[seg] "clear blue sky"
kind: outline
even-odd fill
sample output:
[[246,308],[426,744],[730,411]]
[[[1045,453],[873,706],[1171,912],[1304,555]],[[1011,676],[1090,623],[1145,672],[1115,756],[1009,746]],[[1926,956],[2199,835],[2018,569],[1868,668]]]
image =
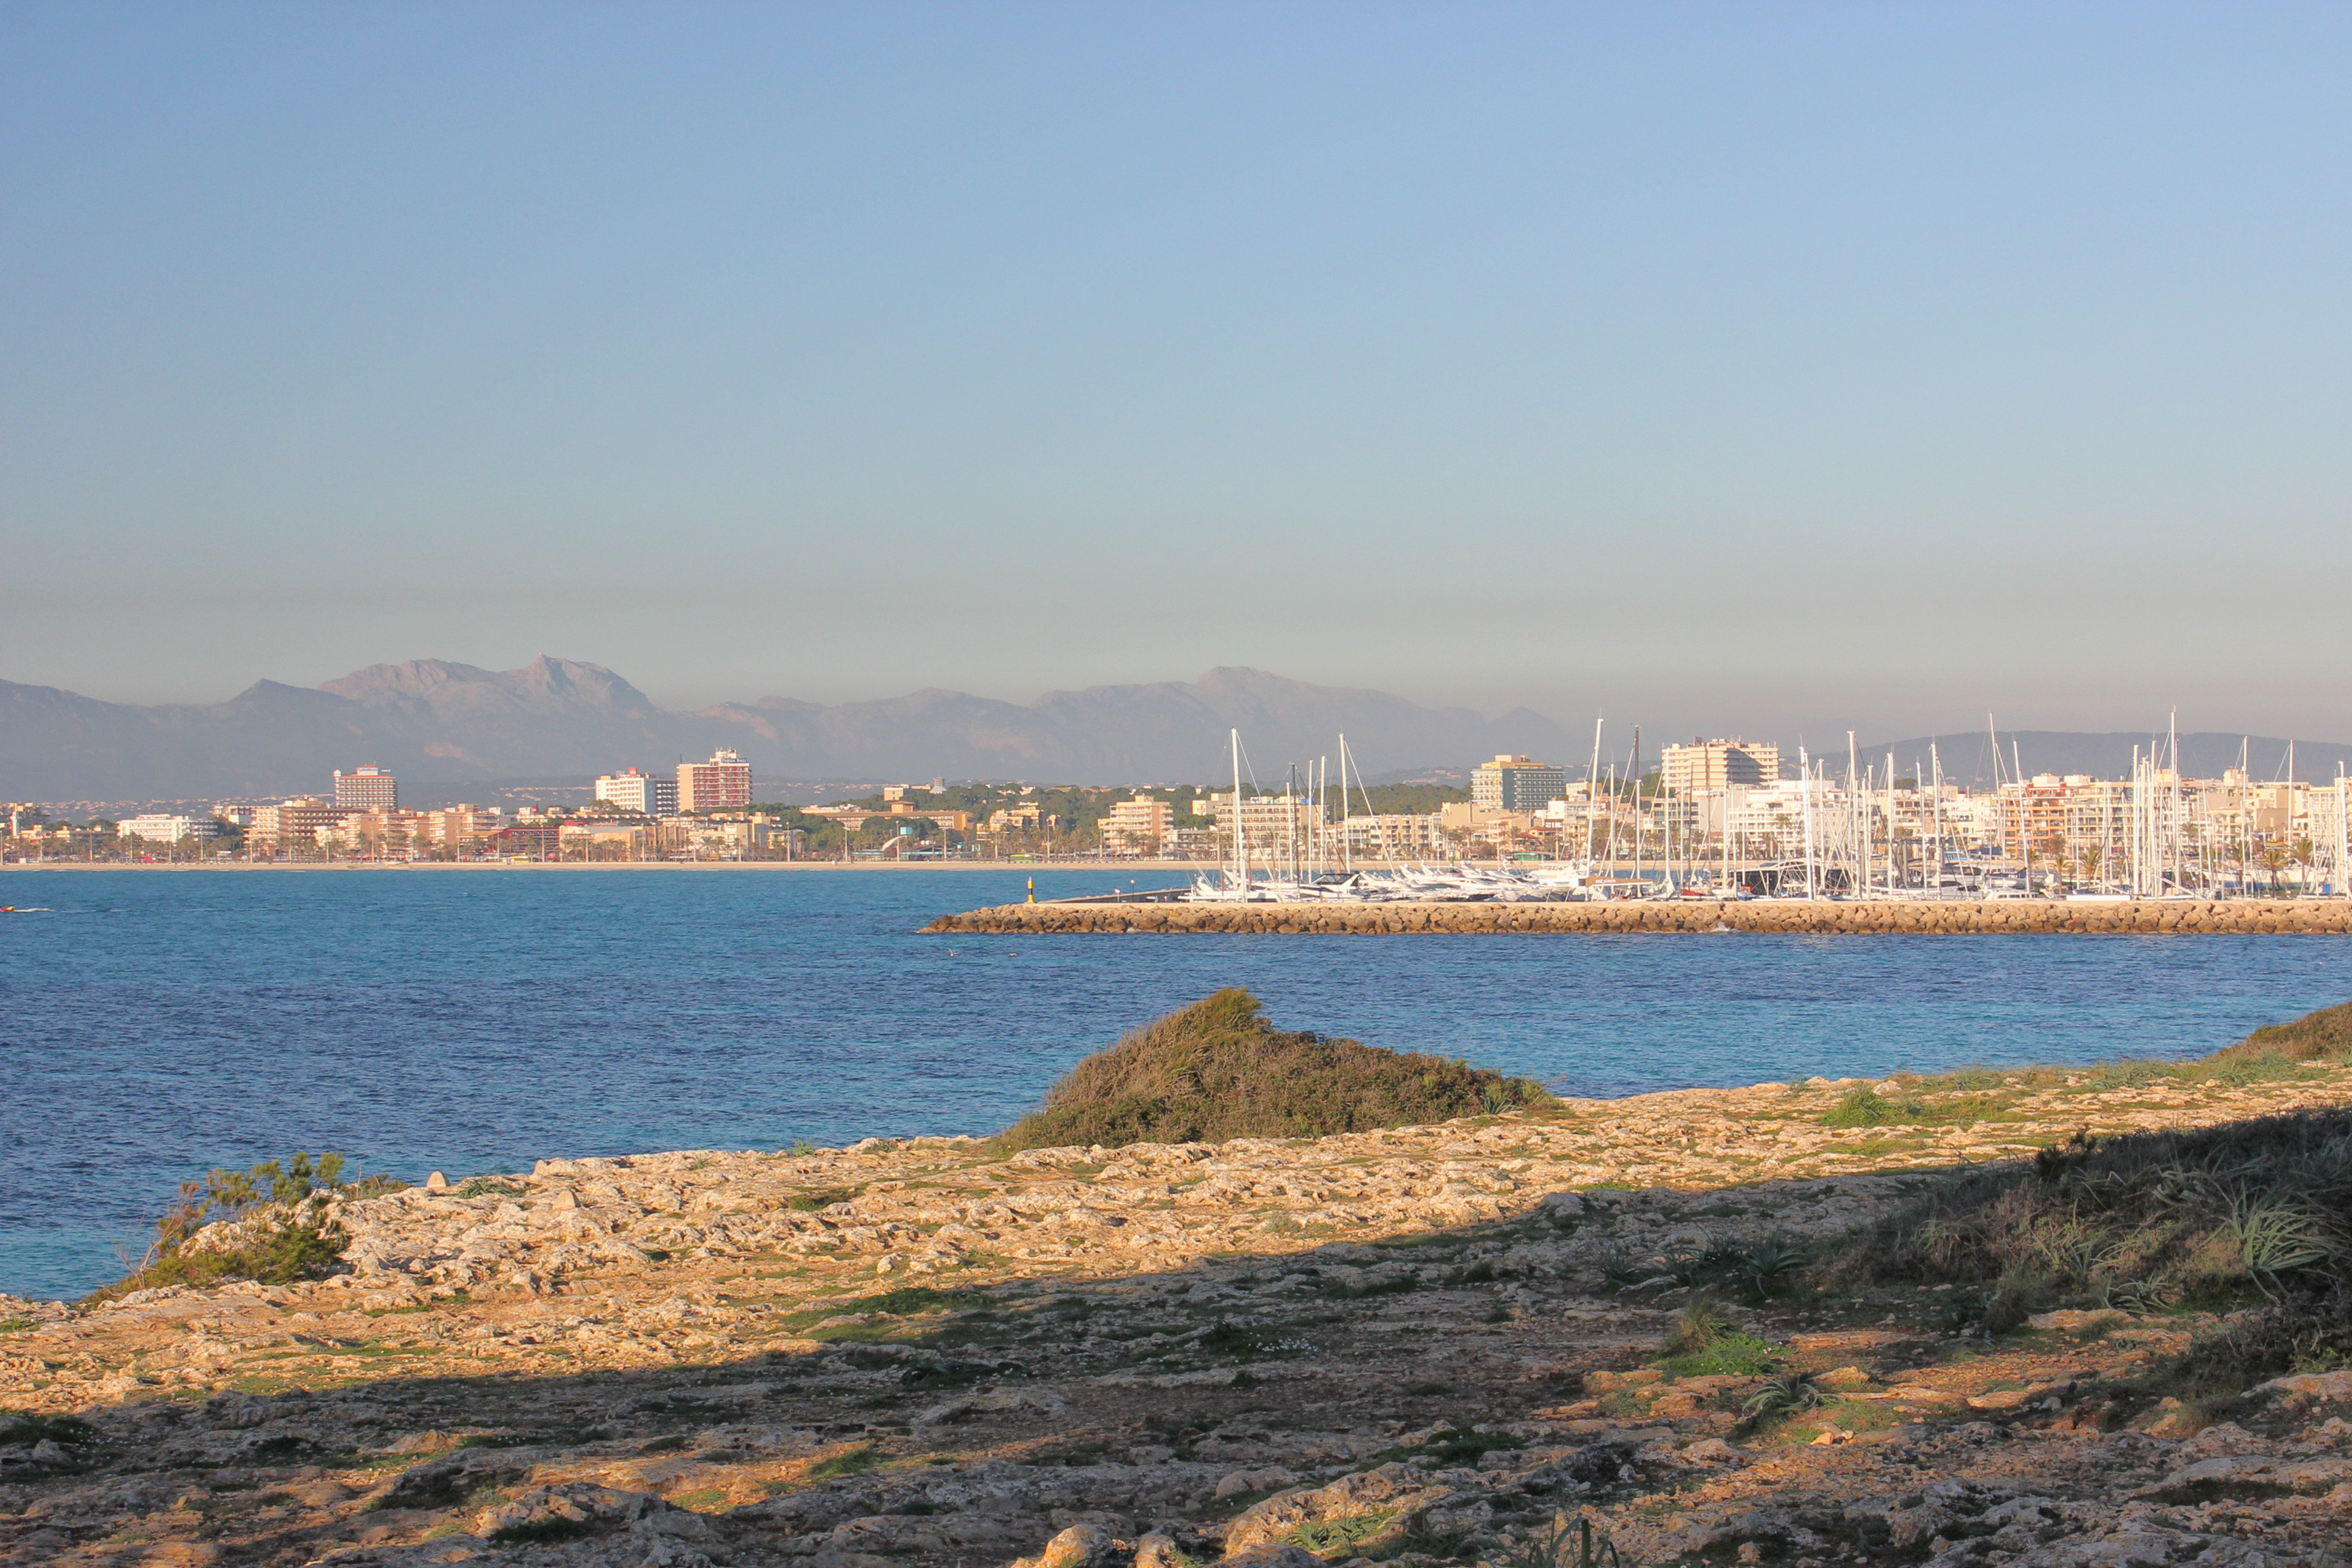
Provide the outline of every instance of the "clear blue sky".
[[1419,697],[1748,733],[2020,725],[2147,729],[2176,701],[2187,726],[2351,736],[2352,13],[2339,6],[1783,5],[112,5],[0,6],[0,676],[123,700],[219,699],[262,675],[301,683],[414,656],[510,667],[542,650],[607,664],[675,704],[777,693],[835,700],[944,684],[1007,697],[1239,664]]

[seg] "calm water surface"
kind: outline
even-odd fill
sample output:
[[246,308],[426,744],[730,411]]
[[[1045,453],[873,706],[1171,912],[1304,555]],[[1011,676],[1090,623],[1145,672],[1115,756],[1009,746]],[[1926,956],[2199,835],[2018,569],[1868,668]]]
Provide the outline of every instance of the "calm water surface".
[[[0,901],[42,911],[0,918],[0,1291],[71,1295],[120,1274],[115,1247],[142,1231],[179,1180],[209,1167],[329,1147],[404,1177],[513,1169],[541,1156],[843,1142],[873,1133],[984,1131],[1011,1121],[1071,1064],[1135,1024],[1227,984],[1252,987],[1282,1024],[1465,1058],[1585,1095],[1993,1063],[2201,1054],[2270,1022],[2352,996],[2352,942],[2314,937],[923,937],[914,931],[938,912],[1021,897],[1018,871],[361,870],[302,872],[0,872]],[[1108,871],[1039,874],[1040,895],[1109,889]]]

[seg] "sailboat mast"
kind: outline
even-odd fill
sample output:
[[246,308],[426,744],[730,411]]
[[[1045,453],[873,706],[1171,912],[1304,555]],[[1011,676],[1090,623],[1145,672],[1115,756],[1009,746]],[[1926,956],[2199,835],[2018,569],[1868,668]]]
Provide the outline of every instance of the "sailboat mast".
[[1234,811],[1234,838],[1236,872],[1236,887],[1245,897],[1248,880],[1245,844],[1244,835],[1238,729],[1231,730]]
[[1932,739],[1930,750],[1932,782],[1931,808],[1933,818],[1932,844],[1934,888],[1939,897],[1942,889],[1942,869],[1943,853],[1941,822],[1941,780],[1939,750]]

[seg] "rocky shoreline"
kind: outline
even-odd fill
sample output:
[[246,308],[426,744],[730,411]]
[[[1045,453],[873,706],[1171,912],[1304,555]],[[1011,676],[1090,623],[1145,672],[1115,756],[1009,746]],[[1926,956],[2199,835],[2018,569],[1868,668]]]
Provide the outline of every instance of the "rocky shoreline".
[[942,916],[921,929],[928,933],[1013,933],[1547,934],[1656,931],[1856,934],[2352,934],[2352,900],[2086,901],[2020,899],[2002,900],[1711,900],[1532,903],[1396,902],[1362,904],[1180,903],[1013,904]]
[[2200,1124],[2352,1099],[2352,1068],[2315,1064],[2268,1083],[2022,1077],[1978,1089],[1970,1118],[1855,1130],[1823,1123],[1851,1082],[1680,1091],[1316,1140],[1038,1150],[1003,1158],[972,1139],[572,1161],[337,1205],[347,1272],[310,1284],[147,1290],[80,1315],[53,1303],[0,1302],[0,1405],[25,1415],[0,1453],[0,1560],[37,1564],[569,1564],[646,1568],[738,1564],[1285,1568],[1384,1560],[1416,1568],[1532,1550],[1560,1520],[1590,1519],[1633,1568],[1672,1563],[2273,1568],[2337,1562],[2352,1530],[2352,1372],[2302,1373],[2256,1390],[2219,1419],[2117,1392],[2201,1324],[2184,1310],[2059,1312],[1996,1341],[1969,1333],[1937,1289],[1756,1306],[1739,1318],[1835,1396],[1764,1432],[1738,1425],[1757,1377],[1679,1375],[1652,1363],[1680,1296],[1608,1289],[1615,1261],[1765,1235],[1825,1245],[1955,1165],[2015,1160],[2070,1133]]

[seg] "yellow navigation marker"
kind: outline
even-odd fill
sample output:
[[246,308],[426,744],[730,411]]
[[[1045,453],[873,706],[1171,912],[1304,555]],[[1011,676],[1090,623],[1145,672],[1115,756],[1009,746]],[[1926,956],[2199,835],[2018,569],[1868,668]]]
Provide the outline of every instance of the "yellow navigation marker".
[[1034,892],[1034,876],[1025,879],[1028,891],[1026,901],[1031,904],[1035,904]]

